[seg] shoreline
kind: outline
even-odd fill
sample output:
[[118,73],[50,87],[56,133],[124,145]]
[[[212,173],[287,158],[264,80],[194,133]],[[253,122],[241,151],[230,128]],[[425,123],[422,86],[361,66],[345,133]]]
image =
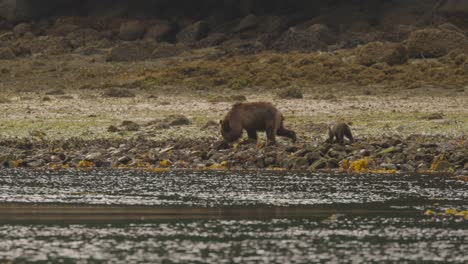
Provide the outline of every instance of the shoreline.
[[110,139],[93,140],[75,139],[50,141],[46,140],[38,141],[27,139],[11,140],[1,140],[3,154],[0,158],[1,168],[25,168],[58,170],[65,169],[91,169],[95,168],[116,169],[138,169],[150,172],[164,172],[176,169],[199,170],[226,170],[235,171],[258,170],[299,170],[356,173],[438,173],[456,175],[468,175],[468,142],[465,137],[411,135],[405,138],[397,135],[392,136],[358,138],[354,144],[338,145],[317,141],[293,143],[282,139],[274,146],[264,146],[263,139],[256,143],[245,140],[232,144],[227,144],[220,140],[209,138],[195,140],[183,139],[168,141],[157,141],[140,137],[135,138],[114,140]]

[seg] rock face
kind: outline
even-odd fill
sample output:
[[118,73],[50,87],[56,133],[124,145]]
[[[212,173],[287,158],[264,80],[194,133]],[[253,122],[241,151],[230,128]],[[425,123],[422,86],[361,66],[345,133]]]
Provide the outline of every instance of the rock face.
[[456,31],[450,30],[445,30],[433,28],[429,28],[416,31],[410,34],[407,43],[408,52],[410,57],[416,58],[423,57],[427,58],[430,57],[439,57],[443,56],[456,49],[468,49],[468,38],[464,35]]
[[407,49],[403,44],[395,43],[372,42],[363,46],[359,50],[356,58],[356,62],[361,65],[370,66],[377,63],[386,63],[389,65],[397,65],[406,63],[408,59]]

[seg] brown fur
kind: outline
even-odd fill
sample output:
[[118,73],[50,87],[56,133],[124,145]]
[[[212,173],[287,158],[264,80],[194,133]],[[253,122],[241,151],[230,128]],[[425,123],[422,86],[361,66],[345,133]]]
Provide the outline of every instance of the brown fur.
[[265,131],[268,139],[269,143],[276,143],[276,135],[291,138],[294,143],[296,140],[296,134],[294,131],[284,128],[283,124],[284,118],[280,111],[275,108],[271,103],[265,102],[252,102],[248,103],[238,103],[234,104],[223,120],[220,121],[221,127],[221,134],[226,141],[232,142],[240,138],[244,129],[246,130],[250,139],[257,140],[257,131]]
[[329,137],[326,142],[333,143],[335,142],[339,144],[344,144],[344,139],[345,137],[350,141],[348,142],[353,143],[354,141],[349,125],[343,122],[339,122],[329,127],[329,131],[328,133]]

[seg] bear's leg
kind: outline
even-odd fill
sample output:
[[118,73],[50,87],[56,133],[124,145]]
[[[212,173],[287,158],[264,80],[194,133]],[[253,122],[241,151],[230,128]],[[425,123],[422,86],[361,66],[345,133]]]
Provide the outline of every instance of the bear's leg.
[[344,143],[344,133],[340,131],[336,133],[336,142],[339,144],[343,145]]
[[287,137],[291,139],[292,139],[293,143],[297,142],[296,141],[296,133],[294,131],[284,128],[283,124],[281,124],[281,125],[277,131],[277,135],[280,136]]
[[352,134],[350,129],[348,128],[347,130],[346,128],[345,135],[348,139],[350,142],[351,143],[355,142],[354,141]]
[[247,130],[248,135],[249,139],[254,141],[256,142],[258,137],[257,135],[257,131],[253,129],[251,130]]
[[271,121],[267,122],[265,127],[266,131],[267,138],[268,142],[268,145],[272,145],[276,144],[276,139],[275,135],[276,133],[275,128],[274,121]]

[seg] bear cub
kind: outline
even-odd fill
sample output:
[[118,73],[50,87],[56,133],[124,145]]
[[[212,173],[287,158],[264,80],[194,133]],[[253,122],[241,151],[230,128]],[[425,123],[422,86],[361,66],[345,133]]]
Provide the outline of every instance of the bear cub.
[[333,143],[335,142],[339,144],[344,144],[344,139],[345,137],[350,141],[348,142],[353,143],[354,141],[349,125],[343,122],[339,122],[329,126],[328,136],[330,137],[325,141],[329,143]]
[[284,118],[280,111],[275,108],[271,103],[265,102],[250,102],[248,103],[238,103],[234,104],[223,120],[220,120],[221,129],[221,133],[224,139],[229,142],[235,141],[241,137],[244,129],[246,130],[249,138],[253,140],[257,140],[257,131],[265,131],[266,133],[269,144],[276,144],[276,135],[290,138],[294,142],[296,142],[296,134],[294,131],[284,128],[283,122]]

